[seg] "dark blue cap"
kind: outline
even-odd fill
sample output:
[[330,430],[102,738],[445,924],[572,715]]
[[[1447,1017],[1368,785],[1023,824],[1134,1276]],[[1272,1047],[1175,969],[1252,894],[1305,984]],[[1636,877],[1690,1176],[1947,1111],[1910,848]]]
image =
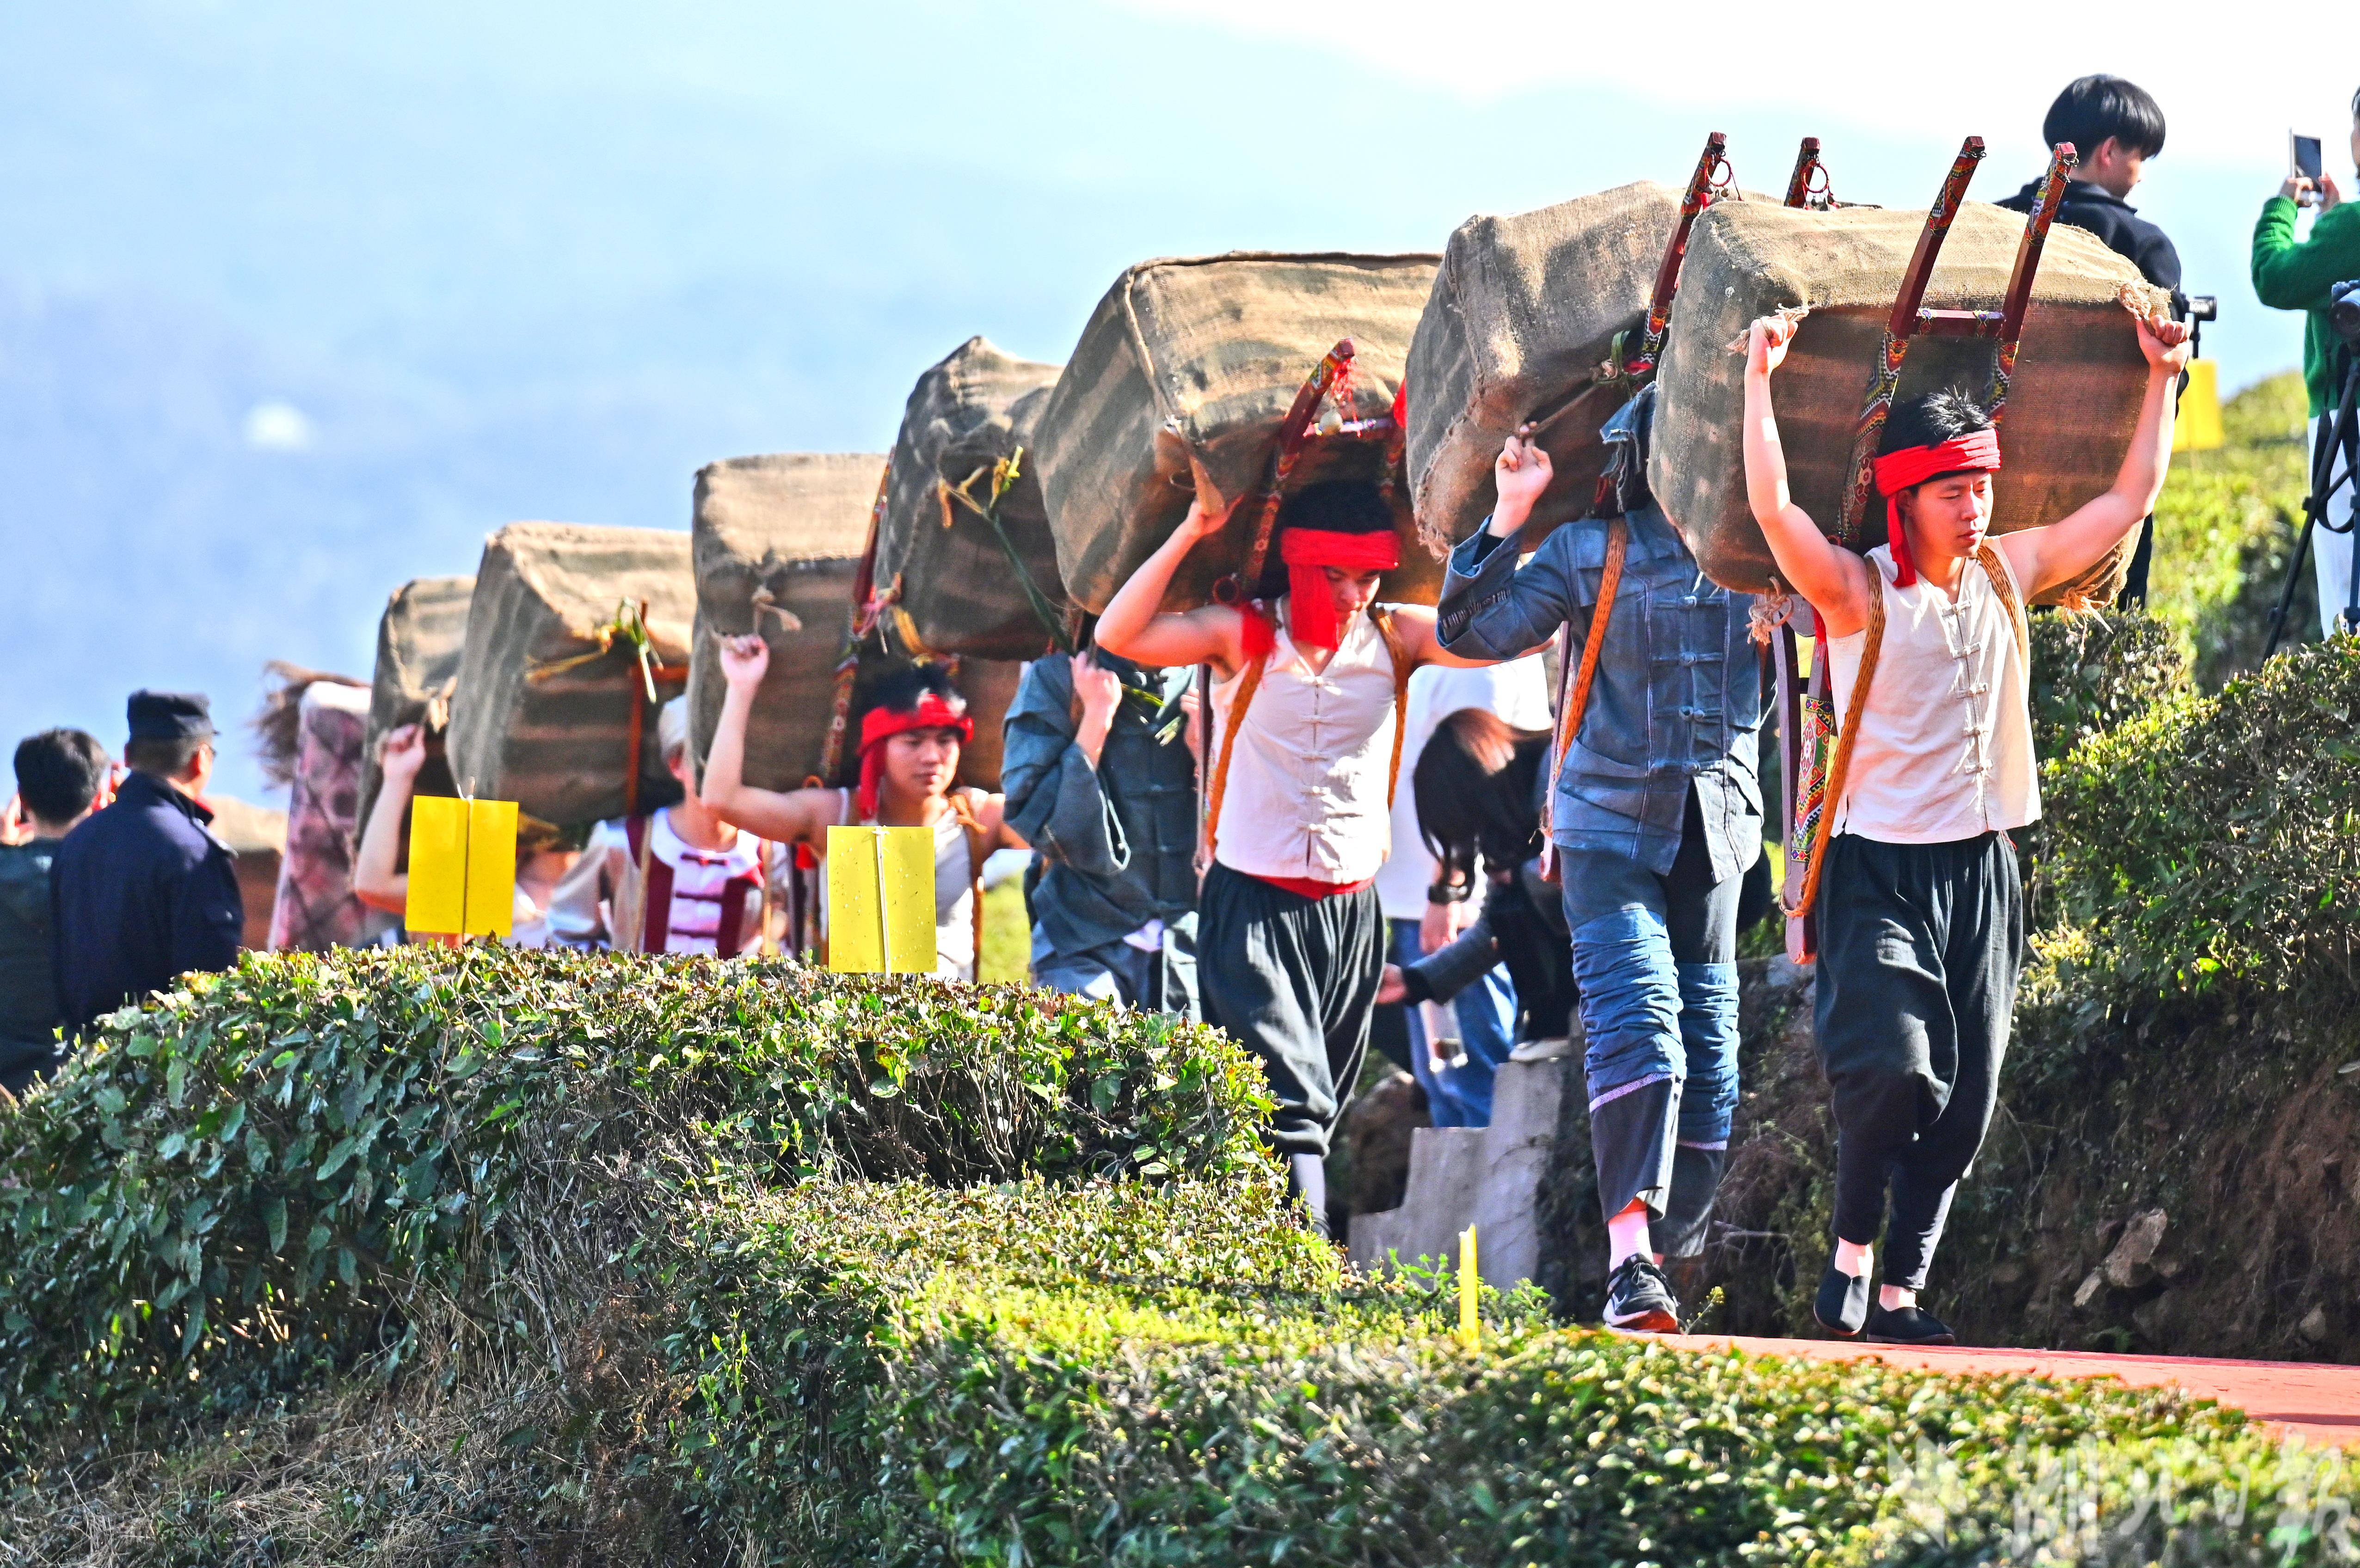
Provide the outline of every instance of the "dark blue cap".
[[134,742],[212,738],[215,732],[207,698],[202,693],[167,692],[143,689],[133,693],[127,702],[129,739]]

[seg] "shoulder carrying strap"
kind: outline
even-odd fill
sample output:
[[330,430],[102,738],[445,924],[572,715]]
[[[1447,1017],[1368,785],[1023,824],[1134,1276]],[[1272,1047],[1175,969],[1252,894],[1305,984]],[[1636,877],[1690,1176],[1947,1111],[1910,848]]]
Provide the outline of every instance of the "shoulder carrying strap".
[[[1228,774],[1234,746],[1245,713],[1260,684],[1271,655],[1267,652],[1246,665],[1224,721],[1221,743],[1207,792],[1205,854],[1208,863],[1215,855]],[[1208,688],[1202,699],[1209,705],[1211,693]]]
[[1381,610],[1371,604],[1370,613],[1386,646],[1393,669],[1393,709],[1394,729],[1389,767],[1387,800],[1389,811],[1395,798],[1405,738],[1407,686],[1414,670],[1391,610]]
[[[1840,812],[1848,783],[1849,763],[1878,662],[1885,620],[1885,586],[1882,573],[1871,561],[1867,564],[1872,588],[1863,648],[1855,681],[1837,736],[1828,773],[1827,789],[1800,898],[1789,913],[1791,919],[1802,919],[1813,910],[1835,819]],[[1827,644],[1820,644],[1817,656],[1828,657]]]
[[965,790],[955,788],[947,797],[965,837],[969,859],[972,938],[976,978],[979,981],[985,918],[984,856],[982,851],[985,831],[975,816]]
[[1582,724],[1598,663],[1612,616],[1627,553],[1629,536],[1627,518],[1620,515],[1610,520],[1608,544],[1598,597],[1578,667],[1568,662],[1561,668],[1558,719],[1550,758],[1548,798],[1549,833],[1545,845],[1549,880],[1557,880],[1554,844],[1557,798],[1557,777]]
[[1991,583],[1996,594],[2006,610],[2015,633],[2027,674],[2029,680],[2030,655],[2027,621],[2012,584],[2009,574],[1994,545],[1987,540],[1978,550],[1976,560]]

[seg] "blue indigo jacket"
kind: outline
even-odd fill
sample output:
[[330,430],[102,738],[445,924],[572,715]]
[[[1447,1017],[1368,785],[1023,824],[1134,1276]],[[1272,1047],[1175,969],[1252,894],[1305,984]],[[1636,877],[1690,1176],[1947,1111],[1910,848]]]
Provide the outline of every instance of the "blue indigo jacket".
[[1053,653],[1030,666],[1007,716],[1001,779],[1008,824],[1039,853],[1043,869],[1031,892],[1032,918],[1059,954],[1077,953],[1120,939],[1154,920],[1192,930],[1197,882],[1195,871],[1196,780],[1195,760],[1185,737],[1173,728],[1159,741],[1155,718],[1170,709],[1193,670],[1152,671],[1101,652],[1100,665],[1121,674],[1124,691],[1096,768],[1073,743],[1076,724],[1070,657]]
[[211,811],[147,773],[127,774],[113,803],[76,826],[59,845],[49,876],[58,998],[67,1024],[76,1031],[86,1029],[97,1018],[167,987],[183,972],[225,970],[235,962],[243,923],[243,905],[232,852],[207,830]]
[[[1760,851],[1763,805],[1757,772],[1758,731],[1765,713],[1760,660],[1748,631],[1754,598],[1711,583],[1662,512],[1644,505],[1631,509],[1625,562],[1581,729],[1568,750],[1557,777],[1555,843],[1566,849],[1619,853],[1658,875],[1668,875],[1679,846],[1686,799],[1696,791],[1716,880],[1747,870]],[[1528,651],[1569,623],[1571,657],[1579,659],[1600,593],[1608,544],[1608,520],[1590,517],[1559,527],[1520,569],[1516,546],[1482,530],[1453,550],[1437,618],[1442,646],[1467,658],[1505,659]]]

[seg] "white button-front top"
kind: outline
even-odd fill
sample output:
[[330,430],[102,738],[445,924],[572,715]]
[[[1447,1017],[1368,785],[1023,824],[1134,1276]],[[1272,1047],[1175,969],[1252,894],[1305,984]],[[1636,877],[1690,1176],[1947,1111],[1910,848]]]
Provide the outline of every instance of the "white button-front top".
[[[2012,616],[1982,566],[1972,561],[1963,563],[1956,600],[1922,578],[1907,589],[1896,584],[1888,545],[1866,555],[1885,596],[1885,621],[1877,661],[1833,829],[1891,844],[1939,844],[2029,824],[2040,811],[2028,708],[2028,679]],[[1846,714],[1865,641],[1865,629],[1829,641],[1830,671],[1836,714]],[[2003,552],[1994,550],[2018,599],[2022,593]]]
[[[1352,884],[1373,877],[1387,857],[1392,839],[1387,789],[1393,737],[1395,679],[1390,652],[1378,627],[1366,613],[1351,617],[1338,647],[1318,672],[1310,671],[1285,629],[1286,600],[1273,607],[1280,625],[1267,667],[1249,704],[1229,759],[1216,848],[1218,861],[1248,875]],[[1214,686],[1216,753],[1243,672]]]

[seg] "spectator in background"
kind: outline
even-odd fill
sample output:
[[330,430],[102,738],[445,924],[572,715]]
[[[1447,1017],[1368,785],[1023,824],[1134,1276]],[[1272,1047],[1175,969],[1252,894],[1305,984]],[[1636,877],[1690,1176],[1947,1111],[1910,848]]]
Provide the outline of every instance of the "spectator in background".
[[[2079,157],[2058,212],[2058,220],[2085,230],[2136,266],[2148,283],[2169,291],[2173,319],[2186,319],[2188,300],[2181,289],[2181,265],[2175,247],[2158,225],[2139,216],[2125,199],[2144,177],[2144,164],[2162,153],[2167,124],[2155,98],[2121,77],[2093,73],[2072,82],[2055,100],[2042,123],[2045,144],[2072,143]],[[2123,607],[2143,606],[2147,600],[2155,527],[2151,517],[2143,521],[2118,604]],[[1999,205],[2028,215],[2039,185],[2038,178]]]
[[209,702],[202,695],[141,690],[127,703],[126,775],[114,801],[72,830],[59,846],[51,870],[58,997],[68,1029],[80,1033],[100,1017],[165,987],[183,973],[226,969],[238,951],[245,913],[232,851],[207,830],[213,814],[201,800],[216,759]]
[[762,938],[762,868],[759,841],[723,821],[697,794],[697,771],[689,748],[689,699],[678,695],[665,703],[659,713],[656,736],[664,767],[684,791],[682,801],[635,816],[602,822],[594,829],[581,856],[552,892],[546,917],[555,943],[572,948],[729,957],[758,949]]
[[[1420,996],[1401,1008],[1412,1073],[1425,1091],[1432,1124],[1437,1127],[1489,1126],[1494,1074],[1513,1046],[1519,998],[1509,970],[1494,961],[1443,993]],[[1414,790],[1401,787],[1393,800],[1392,854],[1375,877],[1387,924],[1389,964],[1408,966],[1450,944],[1481,918],[1487,893],[1486,869],[1472,856],[1445,866],[1429,848],[1436,835]],[[1550,720],[1546,676],[1540,655],[1530,655],[1492,667],[1419,669],[1409,680],[1401,768],[1404,780],[1416,778],[1422,755],[1445,716],[1468,709],[1483,709],[1513,727],[1546,733]]]
[[1007,716],[1001,774],[1008,822],[1039,854],[1027,898],[1033,922],[1031,966],[1035,985],[1070,994],[1120,1000],[1128,1005],[1195,1015],[1196,735],[1192,725],[1194,666],[1158,671],[1091,648],[1076,654],[1053,653],[1031,663]]
[[111,762],[100,742],[85,732],[58,727],[24,739],[14,753],[17,790],[0,826],[0,1088],[20,1095],[34,1081],[53,1072],[60,1059],[57,1031],[63,1019],[55,984],[50,869],[62,839],[100,805]]
[[[2317,187],[2302,177],[2289,178],[2278,195],[2267,201],[2254,233],[2251,277],[2261,303],[2273,309],[2306,310],[2304,365],[2311,441],[2306,451],[2315,451],[2319,422],[2330,411],[2337,391],[2333,366],[2341,343],[2330,319],[2330,289],[2334,283],[2360,278],[2360,206],[2345,201],[2336,181],[2323,171]],[[2349,526],[2356,506],[2352,488],[2344,487],[2330,499],[2329,514],[2345,531],[2314,528],[2312,539],[2322,636],[2333,634],[2337,616],[2348,603],[2355,541]],[[2319,211],[2307,238],[2298,241],[2295,234],[2299,207],[2315,201]],[[2360,92],[2352,101],[2351,155],[2360,166]]]

